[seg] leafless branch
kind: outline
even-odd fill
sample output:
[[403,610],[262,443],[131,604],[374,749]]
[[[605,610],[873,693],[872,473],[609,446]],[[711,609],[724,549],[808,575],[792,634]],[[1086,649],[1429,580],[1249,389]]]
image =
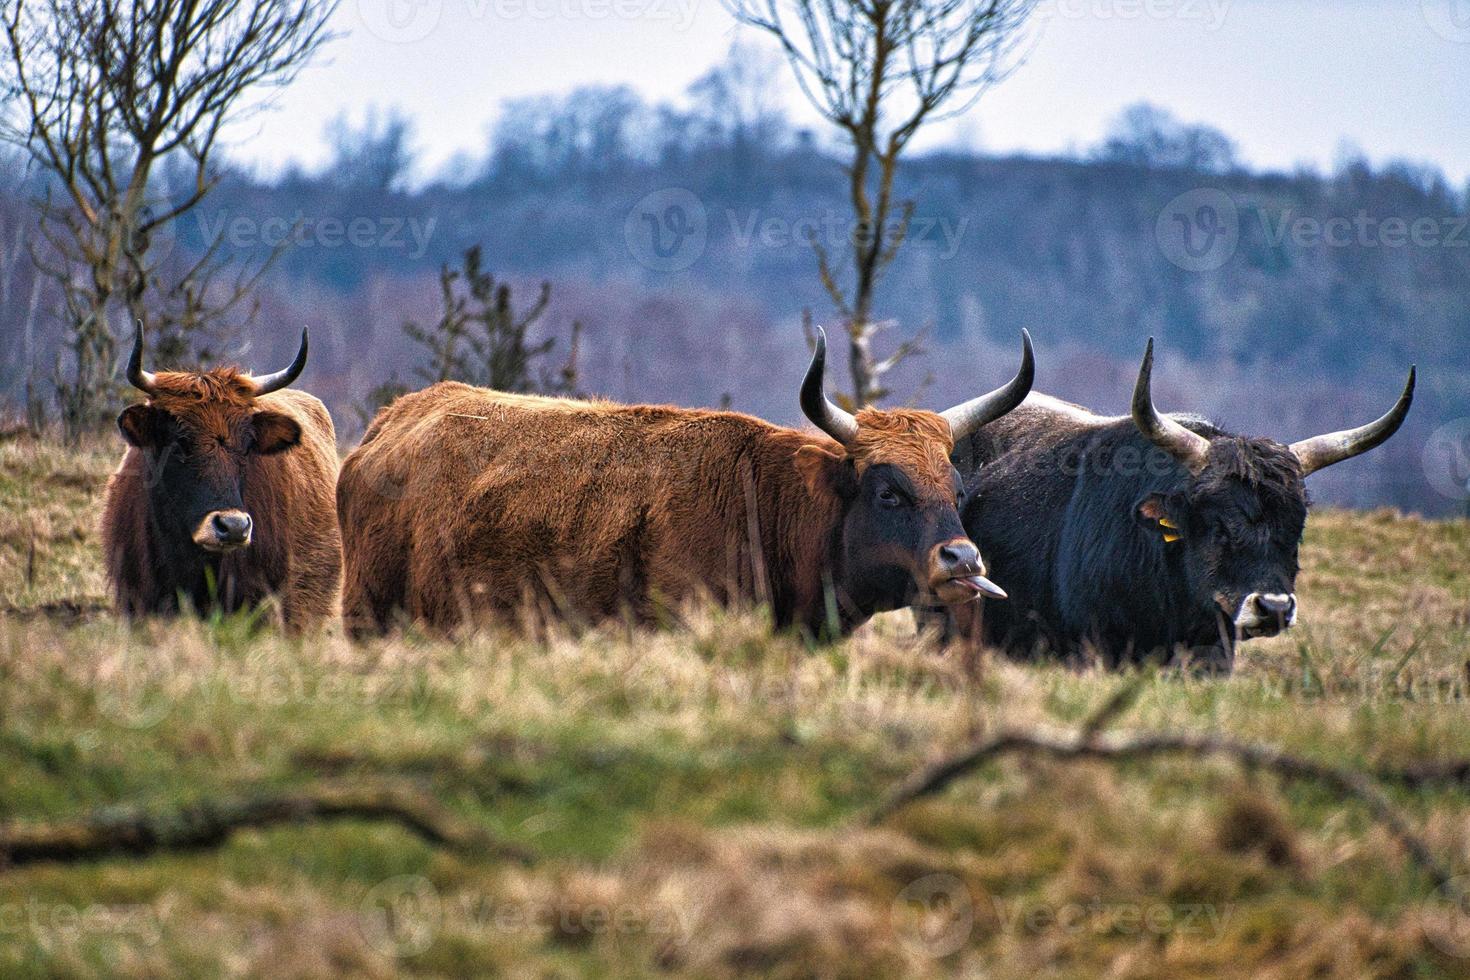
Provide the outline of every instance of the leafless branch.
[[[1457,886],[1450,868],[1434,854],[1406,817],[1370,779],[1359,772],[1295,755],[1273,746],[1240,741],[1227,736],[1210,734],[1148,732],[1110,733],[1103,730],[1127,705],[1136,692],[1125,686],[1074,734],[1055,731],[1003,731],[978,740],[967,748],[928,765],[903,782],[865,818],[871,824],[879,823],[914,801],[941,792],[954,781],[993,760],[1009,755],[1040,755],[1063,761],[1094,760],[1117,762],[1144,760],[1161,756],[1220,757],[1231,759],[1248,769],[1270,771],[1287,780],[1313,782],[1346,799],[1357,801],[1400,842],[1409,856],[1429,873],[1439,888],[1450,890]],[[1395,772],[1380,767],[1379,777],[1412,784],[1417,776],[1410,771]],[[1443,771],[1460,774],[1470,770],[1470,762]]]
[[[49,255],[41,266],[63,292],[71,371],[65,387],[82,400],[106,387],[113,369],[111,320],[120,298],[129,318],[172,320],[175,330],[212,323],[241,303],[201,284],[215,278],[198,261],[170,270],[156,243],[159,231],[199,204],[221,179],[214,165],[215,150],[225,123],[258,110],[266,92],[289,82],[330,37],[325,27],[337,0],[9,0],[0,10],[0,91],[11,97],[0,114],[0,138],[20,147],[48,178],[46,194],[36,203]],[[179,193],[160,166],[169,161],[180,162],[184,189]],[[84,425],[90,408],[80,402],[63,408]],[[220,258],[211,246],[210,263]]]
[[219,847],[237,830],[291,824],[304,824],[342,818],[390,821],[434,845],[471,854],[528,863],[532,856],[524,849],[493,839],[487,832],[454,816],[428,795],[406,786],[387,784],[376,786],[321,786],[289,792],[271,792],[204,801],[170,811],[153,811],[138,807],[113,808],[78,819],[50,822],[12,822],[0,826],[0,868],[43,861],[75,862],[115,855],[145,856],[160,852],[174,852]]
[[872,350],[870,329],[876,288],[905,241],[915,203],[895,201],[895,176],[902,156],[923,125],[966,111],[986,89],[1013,69],[1022,29],[1037,0],[724,0],[737,20],[774,36],[788,59],[803,93],[819,113],[844,135],[851,147],[846,169],[854,227],[851,246],[851,281],[844,283],[837,275],[826,244],[813,240],[822,285],[847,323],[854,404],[868,405],[886,396],[881,377],[919,349],[905,344],[882,360]]

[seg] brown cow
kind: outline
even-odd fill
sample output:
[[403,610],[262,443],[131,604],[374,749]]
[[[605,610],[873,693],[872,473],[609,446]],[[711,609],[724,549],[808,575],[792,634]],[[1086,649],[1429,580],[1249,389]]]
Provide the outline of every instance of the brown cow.
[[270,594],[279,594],[287,627],[296,630],[315,627],[336,613],[341,581],[341,546],[332,495],[338,466],[333,423],[322,402],[307,393],[284,389],[303,371],[308,351],[305,331],[295,360],[287,370],[256,378],[229,366],[199,373],[143,371],[141,324],[128,367],[129,382],[149,395],[147,402],[124,409],[117,421],[130,447],[107,488],[101,531],[108,572],[118,610],[127,615],[175,612],[183,601],[198,610],[215,607],[230,611],[254,606]]
[[588,622],[622,614],[643,622],[693,596],[766,602],[778,624],[825,636],[848,631],[879,611],[899,608],[923,595],[954,604],[1005,594],[988,580],[977,547],[964,535],[956,508],[961,486],[948,457],[955,441],[1015,407],[1030,389],[1034,368],[1029,336],[1024,337],[1023,367],[1009,385],[944,412],[865,409],[852,416],[829,402],[823,392],[825,337],[820,337],[800,395],[804,414],[831,438],[780,427],[740,413],[505,394],[447,381],[402,397],[378,413],[360,445],[344,462],[337,496],[345,550],[344,616],[353,631],[385,630],[400,613],[443,629],[487,617],[511,622],[530,610]]

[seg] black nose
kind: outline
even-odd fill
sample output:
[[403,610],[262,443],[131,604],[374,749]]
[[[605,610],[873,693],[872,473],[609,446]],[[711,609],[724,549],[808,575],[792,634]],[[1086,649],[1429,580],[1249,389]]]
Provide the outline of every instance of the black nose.
[[1257,609],[1262,615],[1278,618],[1285,618],[1294,610],[1296,601],[1294,595],[1284,594],[1258,594],[1253,598]]
[[938,559],[946,571],[958,574],[985,574],[977,547],[969,541],[952,541],[940,547],[938,551]]
[[252,526],[250,515],[236,511],[215,514],[213,518],[213,525],[220,543],[238,543],[248,540]]

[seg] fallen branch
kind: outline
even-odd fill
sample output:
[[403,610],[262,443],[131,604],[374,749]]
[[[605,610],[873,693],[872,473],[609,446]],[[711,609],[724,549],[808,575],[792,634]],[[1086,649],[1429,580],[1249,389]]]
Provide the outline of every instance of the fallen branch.
[[[1439,860],[1381,789],[1360,773],[1287,753],[1275,747],[1245,742],[1217,735],[1184,733],[1109,733],[1100,731],[1103,722],[1115,715],[1127,698],[1119,691],[1075,734],[1051,731],[1003,732],[984,738],[964,750],[925,767],[906,780],[866,817],[868,824],[878,824],[908,804],[941,791],[958,778],[1003,755],[1038,754],[1061,760],[1087,759],[1120,762],[1170,755],[1229,757],[1249,769],[1267,769],[1288,780],[1314,782],[1327,787],[1342,797],[1360,801],[1377,821],[1389,829],[1415,862],[1424,868],[1451,899],[1461,900],[1460,890],[1449,868]],[[1398,772],[1399,779],[1414,786],[1412,770]]]
[[351,787],[321,786],[293,792],[252,795],[201,802],[170,811],[151,811],[138,807],[113,807],[80,819],[48,823],[11,823],[0,825],[0,867],[47,861],[80,861],[112,855],[144,856],[158,852],[197,850],[221,846],[236,830],[349,818],[391,821],[434,845],[465,853],[529,863],[531,856],[525,849],[494,840],[488,833],[455,817],[425,793],[402,786]]
[[1398,783],[1409,788],[1421,788],[1443,786],[1470,786],[1470,760],[1450,760],[1441,762],[1426,762],[1404,767],[1381,765],[1375,768],[1375,775],[1382,781]]

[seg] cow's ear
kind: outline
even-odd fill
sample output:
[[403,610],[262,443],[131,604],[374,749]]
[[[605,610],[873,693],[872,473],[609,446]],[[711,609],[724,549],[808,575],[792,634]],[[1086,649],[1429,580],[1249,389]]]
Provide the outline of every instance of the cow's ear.
[[1146,520],[1155,523],[1166,517],[1167,513],[1163,496],[1157,493],[1146,496],[1138,505],[1138,514]]
[[144,449],[155,449],[161,447],[166,440],[167,433],[168,413],[162,409],[147,404],[137,404],[128,407],[117,417],[117,423],[122,436],[130,445]]
[[254,413],[252,420],[255,434],[254,449],[257,454],[270,455],[284,451],[298,445],[301,439],[302,433],[299,423],[289,416],[275,411],[263,410]]
[[1165,543],[1172,543],[1180,540],[1182,536],[1178,523],[1169,517],[1167,500],[1163,495],[1155,493],[1144,497],[1137,506],[1137,514],[1141,522],[1148,527],[1161,533]]
[[844,453],[834,452],[818,445],[806,445],[797,450],[795,464],[802,476],[809,491],[815,495],[833,494],[843,500],[849,500],[857,494],[858,481],[850,458]]

